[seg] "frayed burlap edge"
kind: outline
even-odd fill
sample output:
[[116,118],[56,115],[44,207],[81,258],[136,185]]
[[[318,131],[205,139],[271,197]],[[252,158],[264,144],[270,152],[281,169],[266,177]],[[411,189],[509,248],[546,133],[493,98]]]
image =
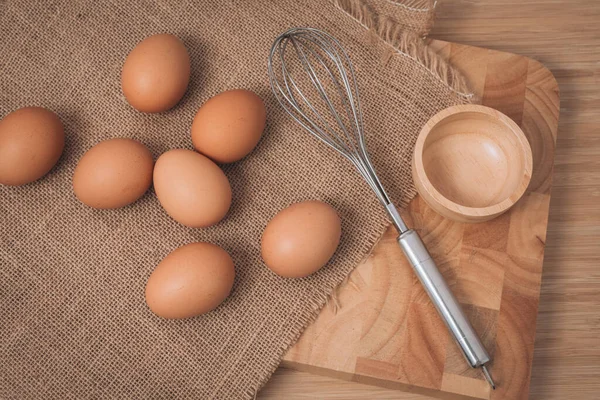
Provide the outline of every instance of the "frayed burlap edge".
[[[330,302],[335,302],[335,313],[340,307],[337,297],[337,290],[350,280],[351,271],[346,278],[339,284],[330,288],[330,291],[321,293],[312,293],[307,298],[311,308],[300,315],[296,320],[289,336],[286,338],[290,340],[288,346],[280,349],[277,355],[277,360],[282,360],[285,355],[289,350],[300,338],[306,328],[316,320],[319,315],[321,310]],[[370,255],[372,250],[383,237],[388,226],[385,222],[369,237],[367,242],[361,251],[366,255],[357,265],[352,266],[352,270],[365,261]],[[280,361],[275,363],[268,368],[268,374],[260,379],[255,389],[249,389],[245,394],[251,399],[256,399],[257,394],[268,381],[280,365]],[[354,283],[352,287],[359,289]]]
[[385,0],[389,3],[401,7],[405,8],[411,11],[418,12],[428,12],[432,11],[436,8],[438,1],[426,0],[403,0],[399,1],[391,0]]
[[405,56],[410,58],[426,69],[435,77],[446,85],[451,90],[469,102],[473,101],[475,96],[470,90],[462,74],[454,68],[445,60],[428,47],[424,40],[413,32],[402,29],[392,18],[378,16],[364,0],[333,0],[334,4],[353,18],[365,28],[372,31],[380,38],[390,46],[387,58],[397,55]]
[[[350,16],[367,29],[377,33],[375,34],[391,47],[386,57],[397,55],[405,56],[410,58],[426,69],[450,89],[467,102],[473,101],[475,96],[470,90],[462,75],[437,54],[428,47],[422,38],[412,32],[405,31],[390,18],[380,18],[369,6],[365,0],[331,0],[338,8]],[[310,308],[298,317],[291,332],[297,331],[288,337],[289,343],[288,347],[281,348],[277,355],[277,359],[281,360],[289,350],[299,339],[308,325],[316,320],[324,306],[330,303],[335,314],[341,307],[337,297],[337,291],[346,283],[350,284],[357,290],[361,289],[351,281],[351,272],[339,285],[331,287],[330,293],[312,293],[312,297],[308,297]],[[382,223],[369,238],[362,251],[365,255],[361,262],[353,267],[362,264],[371,255],[371,251],[383,237],[389,223]],[[245,394],[252,399],[256,399],[257,394],[270,378],[279,366],[278,362],[272,364],[268,369],[268,374],[258,381],[256,388],[249,389]],[[427,4],[432,5],[426,0],[409,0],[402,3],[392,2],[410,8],[423,7]],[[411,199],[401,199],[400,207],[405,208]],[[427,9],[421,8],[414,11],[430,11]]]
[[[424,40],[425,39],[433,27],[438,3],[438,0],[404,0],[400,1],[390,0],[365,0],[368,1],[376,1],[380,3],[386,3],[391,6],[415,14],[419,14],[424,17],[423,29],[418,32]],[[394,24],[400,26],[404,26],[401,20],[400,20],[387,14],[384,15],[393,20]],[[379,13],[382,18],[384,13]]]

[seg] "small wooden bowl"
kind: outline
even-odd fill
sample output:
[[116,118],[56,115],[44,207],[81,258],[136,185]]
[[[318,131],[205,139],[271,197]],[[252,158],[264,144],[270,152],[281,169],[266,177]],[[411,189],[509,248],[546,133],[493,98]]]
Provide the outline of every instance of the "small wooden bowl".
[[412,173],[417,190],[430,207],[446,218],[462,222],[482,222],[498,216],[513,206],[524,193],[530,181],[532,172],[532,155],[530,146],[524,134],[517,124],[505,115],[491,108],[477,105],[457,105],[443,110],[431,118],[422,129],[416,143],[412,165]]

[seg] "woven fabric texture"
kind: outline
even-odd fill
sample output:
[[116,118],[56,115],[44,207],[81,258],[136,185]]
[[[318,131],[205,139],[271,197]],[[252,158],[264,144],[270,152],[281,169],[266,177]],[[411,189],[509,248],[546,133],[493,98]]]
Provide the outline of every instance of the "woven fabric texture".
[[[415,195],[410,169],[411,152],[419,130],[432,115],[443,108],[468,101],[454,82],[449,84],[439,69],[448,67],[419,40],[399,43],[407,47],[401,52],[378,36],[376,11],[367,2],[295,0],[257,1],[191,1],[169,0],[152,2],[0,0],[0,118],[21,106],[40,105],[56,112],[66,128],[66,151],[54,169],[41,180],[22,187],[0,186],[0,399],[174,399],[250,399],[269,378],[282,357],[327,300],[328,295],[366,255],[388,222],[375,196],[348,162],[314,139],[284,113],[271,94],[266,70],[268,51],[277,34],[293,26],[311,26],[327,30],[337,36],[349,52],[356,69],[364,110],[368,147],[382,180],[397,204],[404,205]],[[264,99],[268,112],[267,128],[256,150],[240,162],[222,167],[233,189],[233,202],[229,214],[220,224],[206,229],[189,229],[173,221],[162,209],[152,190],[134,204],[118,210],[93,210],[78,202],[72,191],[72,174],[82,153],[101,140],[118,137],[136,138],[149,147],[155,157],[172,148],[191,148],[190,127],[196,111],[209,97],[232,87],[251,89]],[[144,286],[153,269],[168,253],[186,243],[205,240],[227,249],[236,264],[236,280],[228,301],[204,316],[180,321],[162,320],[151,313],[144,302]],[[343,240],[329,265],[308,278],[293,280],[280,278],[268,270],[260,258],[260,236],[269,219],[291,203],[309,199],[325,200],[337,209],[343,221]],[[153,33],[172,33],[183,39],[192,59],[192,75],[187,94],[175,108],[160,115],[136,112],[125,101],[120,90],[120,72],[124,59],[139,41]],[[422,10],[414,14],[403,8],[404,26],[423,34]]]
[[426,36],[433,26],[435,11],[438,1],[434,0],[366,0],[371,9],[382,19],[388,19],[402,28],[410,30],[421,36]]

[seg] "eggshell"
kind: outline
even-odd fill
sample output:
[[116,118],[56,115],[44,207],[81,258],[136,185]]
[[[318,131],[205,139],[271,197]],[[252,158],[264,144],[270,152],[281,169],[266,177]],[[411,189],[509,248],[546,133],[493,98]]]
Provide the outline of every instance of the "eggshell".
[[147,38],[138,44],[127,57],[122,70],[121,81],[123,93],[130,105],[140,111],[152,113],[165,111],[176,105],[183,96],[188,86],[190,75],[190,57],[183,43],[175,36],[168,34],[158,34]]
[[249,154],[256,146],[260,139],[265,126],[266,112],[263,101],[253,92],[246,90],[239,89],[224,92],[211,98],[200,108],[193,121],[191,131],[192,141],[196,150],[219,163],[228,163],[237,161]]
[[79,200],[90,207],[102,209],[109,209],[122,207],[134,202],[145,194],[152,182],[153,162],[152,155],[148,148],[136,140],[123,138],[117,138],[101,142],[86,152],[80,160],[74,172],[73,181],[74,192]]
[[194,317],[211,311],[224,301],[230,293],[234,282],[235,272],[233,261],[227,252],[218,246],[208,243],[191,243],[177,249],[168,255],[155,269],[148,280],[145,293],[146,302],[151,311],[161,317],[171,319],[180,319]]
[[210,226],[222,220],[228,211],[231,203],[232,192],[228,179],[218,166],[208,158],[191,150],[181,149],[175,149],[162,154],[157,161],[154,170],[154,188],[159,201],[167,213],[178,222],[189,227],[197,228]]
[[292,278],[299,278],[307,276],[315,272],[325,265],[334,254],[339,243],[341,235],[341,221],[334,208],[325,203],[317,201],[308,201],[294,204],[278,213],[268,224],[263,233],[261,245],[262,257],[267,266],[274,272],[283,277]]
[[24,185],[40,178],[49,172],[61,156],[65,142],[63,126],[60,120],[53,112],[41,107],[25,107],[17,110],[4,117],[0,122],[0,184],[15,186]]

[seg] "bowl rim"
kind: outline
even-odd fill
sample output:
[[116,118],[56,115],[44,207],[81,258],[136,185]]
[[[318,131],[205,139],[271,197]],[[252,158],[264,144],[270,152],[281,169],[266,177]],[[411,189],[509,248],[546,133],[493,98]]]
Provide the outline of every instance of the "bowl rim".
[[[449,210],[470,217],[479,217],[500,214],[512,207],[525,193],[531,180],[533,164],[531,147],[523,131],[510,117],[495,109],[486,106],[470,104],[452,106],[442,110],[430,118],[419,133],[413,154],[413,164],[415,168],[416,179],[420,179],[422,188],[439,204]],[[471,207],[462,205],[451,200],[440,193],[428,178],[424,168],[422,156],[425,142],[432,130],[441,122],[451,116],[463,113],[474,113],[472,112],[488,115],[506,125],[519,142],[519,150],[524,159],[524,164],[519,183],[516,189],[503,200],[497,203],[484,207]]]

